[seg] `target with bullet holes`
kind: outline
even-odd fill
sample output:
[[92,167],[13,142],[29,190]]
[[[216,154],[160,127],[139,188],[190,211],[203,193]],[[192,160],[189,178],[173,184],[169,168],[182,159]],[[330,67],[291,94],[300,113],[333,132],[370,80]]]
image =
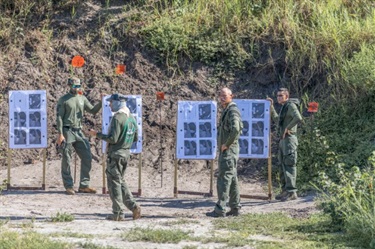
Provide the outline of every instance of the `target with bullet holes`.
[[242,120],[243,124],[243,128],[239,139],[240,151],[240,158],[269,158],[269,149],[270,119],[270,102],[266,100],[259,100],[237,99],[232,100],[236,103],[241,113]]
[[47,134],[46,91],[44,90],[30,90],[28,91],[9,91],[9,148],[14,149],[47,148]]
[[[138,140],[132,144],[130,151],[132,153],[137,154],[142,152],[142,99],[141,95],[125,95],[127,98],[126,104],[130,111],[130,112],[134,117],[137,123],[138,129]],[[114,114],[111,109],[107,100],[111,95],[103,97],[102,106],[103,111],[102,114],[102,133],[107,135],[108,129],[110,125],[111,119]],[[104,153],[106,152],[107,142],[102,141],[102,152]]]
[[203,159],[207,160],[216,158],[216,152],[217,140],[216,136],[217,132],[216,122],[217,112],[217,105],[215,101],[178,101],[177,139],[177,144],[176,153],[178,159]]

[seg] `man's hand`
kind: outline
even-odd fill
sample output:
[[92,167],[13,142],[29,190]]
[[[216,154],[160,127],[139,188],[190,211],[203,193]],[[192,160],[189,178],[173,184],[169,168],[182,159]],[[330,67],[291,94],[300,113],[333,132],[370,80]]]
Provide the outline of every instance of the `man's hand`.
[[284,139],[287,135],[291,135],[291,131],[286,128],[283,134],[282,139]]
[[273,99],[268,97],[265,99],[271,102],[271,106],[273,106]]
[[65,139],[64,135],[63,134],[59,134],[57,141],[57,145],[60,146],[61,144]]
[[97,131],[93,130],[91,130],[91,129],[86,132],[91,136],[96,136],[97,135]]
[[229,148],[224,144],[221,146],[221,152],[223,152]]

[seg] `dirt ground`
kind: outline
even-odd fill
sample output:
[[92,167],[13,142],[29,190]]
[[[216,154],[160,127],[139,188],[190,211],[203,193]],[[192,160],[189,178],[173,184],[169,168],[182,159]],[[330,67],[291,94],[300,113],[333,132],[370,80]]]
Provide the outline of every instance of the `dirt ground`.
[[[26,224],[32,222],[31,230],[46,234],[67,233],[90,234],[93,238],[74,238],[67,236],[59,237],[59,239],[73,243],[84,243],[88,242],[102,246],[111,246],[115,248],[182,248],[186,246],[195,246],[199,248],[224,248],[226,245],[216,244],[201,244],[197,242],[181,242],[177,244],[157,244],[145,242],[128,242],[120,238],[122,233],[136,227],[149,228],[168,228],[171,221],[177,221],[183,219],[191,220],[172,227],[192,231],[194,236],[208,236],[212,234],[212,218],[206,217],[205,213],[212,210],[216,201],[215,178],[214,179],[214,197],[206,197],[203,193],[208,193],[210,184],[210,170],[206,169],[195,173],[187,172],[180,168],[178,172],[178,190],[203,192],[202,195],[179,195],[176,199],[173,194],[174,180],[174,166],[169,164],[163,172],[163,186],[161,186],[161,173],[152,168],[146,167],[142,170],[142,179],[141,184],[142,196],[136,198],[142,209],[142,219],[132,221],[130,210],[126,212],[126,220],[122,222],[114,222],[105,220],[106,215],[111,214],[111,202],[107,194],[102,194],[103,182],[101,165],[93,161],[93,169],[91,173],[91,186],[98,190],[98,194],[78,194],[71,196],[65,195],[60,176],[60,160],[46,162],[46,190],[32,190],[22,191],[18,190],[4,191],[0,197],[0,218],[2,222],[9,220],[1,229],[18,230],[23,230]],[[307,216],[316,210],[312,196],[306,196],[290,202],[268,201],[242,198],[242,213],[286,212],[294,217],[302,217]],[[25,186],[40,187],[42,182],[42,162],[11,168],[11,186]],[[268,189],[267,184],[263,182],[241,179],[241,194],[267,196]],[[126,179],[133,192],[137,192],[139,169],[134,165],[127,170]],[[72,214],[76,220],[70,222],[48,222],[50,218],[56,216],[57,212]],[[0,180],[7,178],[7,167],[2,167],[0,173]],[[77,170],[76,190],[78,188],[79,170]]]

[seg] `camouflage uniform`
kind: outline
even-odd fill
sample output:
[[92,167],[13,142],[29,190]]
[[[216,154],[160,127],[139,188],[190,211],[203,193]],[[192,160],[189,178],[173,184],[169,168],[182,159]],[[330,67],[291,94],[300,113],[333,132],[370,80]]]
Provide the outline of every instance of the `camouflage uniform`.
[[80,185],[79,188],[84,188],[89,187],[90,175],[92,156],[90,150],[90,146],[89,142],[81,131],[84,111],[86,111],[92,114],[96,114],[100,110],[102,105],[101,101],[93,107],[84,95],[74,94],[70,93],[70,92],[60,98],[57,105],[57,127],[59,134],[63,134],[65,138],[65,145],[62,152],[62,157],[61,172],[64,186],[66,189],[73,188],[73,180],[71,175],[70,164],[71,166],[73,148],[81,159]]
[[290,99],[282,106],[279,114],[276,113],[275,109],[271,106],[272,119],[278,122],[278,132],[281,137],[286,129],[290,130],[290,135],[286,134],[284,139],[280,138],[279,145],[278,158],[280,165],[279,174],[280,172],[280,179],[282,186],[282,191],[285,192],[293,193],[297,192],[296,182],[297,170],[296,164],[297,162],[297,148],[298,144],[297,133],[297,124],[303,119],[297,107],[299,105],[299,101],[296,99]]
[[[215,213],[221,215],[225,214],[225,209],[229,198],[229,206],[231,210],[240,208],[240,194],[237,173],[237,164],[239,157],[239,146],[238,141],[242,127],[241,115],[237,106],[234,102],[230,102],[221,115],[218,131],[218,147],[220,151],[218,163],[218,167],[219,171],[217,179],[217,185],[218,201],[215,207]],[[221,153],[221,145],[225,145],[229,148]]]
[[107,142],[108,143],[107,154],[107,166],[106,171],[108,188],[111,200],[112,200],[112,210],[115,217],[122,217],[124,212],[124,206],[133,211],[137,206],[132,194],[127,185],[124,176],[130,157],[130,149],[134,141],[137,141],[138,137],[137,126],[135,119],[129,112],[125,113],[121,111],[116,112],[111,121],[108,134],[97,133],[97,137]]

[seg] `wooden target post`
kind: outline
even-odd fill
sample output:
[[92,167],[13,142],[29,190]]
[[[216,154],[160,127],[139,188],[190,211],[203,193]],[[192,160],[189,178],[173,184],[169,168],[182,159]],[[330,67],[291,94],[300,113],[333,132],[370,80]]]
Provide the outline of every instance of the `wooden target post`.
[[46,149],[45,147],[42,151],[43,155],[43,165],[42,180],[42,184],[40,187],[24,186],[16,187],[11,185],[11,168],[12,154],[12,150],[10,149],[8,149],[8,158],[7,181],[7,190],[45,190],[46,188],[45,180],[46,172]]

